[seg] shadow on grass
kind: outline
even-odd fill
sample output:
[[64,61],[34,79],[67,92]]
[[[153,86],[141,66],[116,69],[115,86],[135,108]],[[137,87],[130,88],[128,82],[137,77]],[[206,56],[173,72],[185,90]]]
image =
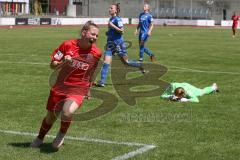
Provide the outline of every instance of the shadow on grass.
[[[46,143],[42,144],[40,148],[39,147],[41,153],[47,153],[45,154],[54,153],[58,151],[58,150],[52,148],[52,143]],[[31,149],[35,149],[37,150],[38,148],[31,148],[30,145],[32,143],[28,142],[23,142],[25,143],[9,143],[8,145],[19,148],[24,148],[28,149],[27,148]]]

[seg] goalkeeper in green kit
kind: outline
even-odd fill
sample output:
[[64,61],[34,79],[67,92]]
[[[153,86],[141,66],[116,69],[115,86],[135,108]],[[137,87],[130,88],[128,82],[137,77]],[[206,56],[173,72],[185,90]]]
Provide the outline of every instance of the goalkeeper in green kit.
[[208,87],[206,87],[202,89],[196,87],[188,83],[171,83],[171,84],[160,97],[164,99],[171,100],[169,101],[187,102],[199,102],[199,101],[198,97],[202,96],[206,94],[214,93],[215,92],[219,92],[219,91],[218,87],[216,83],[213,83],[213,85]]

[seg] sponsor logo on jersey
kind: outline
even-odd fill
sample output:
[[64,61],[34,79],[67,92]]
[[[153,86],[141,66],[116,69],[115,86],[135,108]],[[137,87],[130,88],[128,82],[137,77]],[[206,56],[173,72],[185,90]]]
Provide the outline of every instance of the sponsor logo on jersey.
[[62,56],[63,58],[63,53],[60,51],[58,51],[54,56],[55,59],[57,60],[61,60]]
[[72,62],[71,67],[72,67],[83,70],[88,70],[89,66],[89,64],[76,60],[72,60],[74,61]]
[[118,24],[119,27],[123,27],[123,25],[122,21],[119,21]]

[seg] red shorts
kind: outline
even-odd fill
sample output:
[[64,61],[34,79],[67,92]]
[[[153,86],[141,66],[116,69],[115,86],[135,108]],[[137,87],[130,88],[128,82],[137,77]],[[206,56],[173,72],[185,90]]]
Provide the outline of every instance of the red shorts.
[[50,111],[61,111],[63,105],[66,100],[71,100],[75,101],[78,105],[80,107],[83,101],[85,96],[79,95],[67,95],[63,94],[50,90],[50,92],[48,100],[46,109]]
[[232,27],[234,29],[236,29],[238,26],[238,24],[233,24]]

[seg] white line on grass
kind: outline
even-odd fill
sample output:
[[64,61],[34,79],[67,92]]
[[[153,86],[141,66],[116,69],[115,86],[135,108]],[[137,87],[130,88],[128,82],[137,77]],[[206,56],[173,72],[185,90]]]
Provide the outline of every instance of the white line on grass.
[[[236,72],[220,71],[212,71],[200,70],[188,68],[173,66],[165,66],[167,67],[180,69],[178,70],[170,69],[167,71],[172,72],[186,72],[201,73],[217,74],[225,74],[236,75],[240,75],[240,72]],[[0,61],[0,64],[19,64],[34,65],[49,65],[49,63],[33,62],[14,62],[4,61]],[[112,68],[117,69],[116,67],[112,67]],[[146,63],[150,63],[150,62],[146,62]],[[153,63],[151,62],[153,64],[155,63]],[[158,64],[160,64],[159,62]]]
[[[166,65],[167,66],[165,67],[174,68],[178,69],[179,70],[169,69],[168,70],[168,71],[173,72],[186,72],[201,73],[205,73],[220,74],[227,74],[240,75],[240,72],[236,72],[220,71],[210,71],[202,70],[187,68],[183,67],[173,66]],[[146,62],[144,63],[151,64],[155,64],[151,62]],[[161,65],[165,66],[157,61],[156,63]]]
[[225,74],[236,75],[240,75],[240,73],[238,72],[231,72],[217,71],[209,71],[195,70],[182,70],[184,69],[180,70],[169,69],[168,72],[186,72],[201,73],[205,73],[220,74]]
[[21,54],[14,54],[8,53],[10,54],[1,54],[1,56],[12,56],[17,57],[15,56],[22,57],[50,57],[48,55],[44,55],[32,54],[23,55]]
[[[112,160],[125,160],[131,158],[135,156],[140,155],[157,147],[154,145],[145,144],[132,142],[120,142],[105,140],[82,137],[79,137],[65,136],[65,139],[79,141],[91,142],[100,143],[111,144],[122,145],[133,146],[137,146],[141,148],[138,148],[138,149],[122,155],[112,158]],[[37,134],[28,132],[13,131],[9,130],[0,130],[0,133],[9,134],[25,136],[33,136],[33,137],[37,136]],[[46,137],[51,138],[55,138],[55,136],[51,135],[46,135]]]
[[114,158],[111,160],[125,160],[140,154],[144,154],[143,153],[153,149],[157,146],[151,145],[146,145],[140,148],[135,151],[130,152],[120,156]]
[[0,61],[0,64],[21,64],[34,65],[49,65],[49,63],[35,62],[16,62],[4,61]]

